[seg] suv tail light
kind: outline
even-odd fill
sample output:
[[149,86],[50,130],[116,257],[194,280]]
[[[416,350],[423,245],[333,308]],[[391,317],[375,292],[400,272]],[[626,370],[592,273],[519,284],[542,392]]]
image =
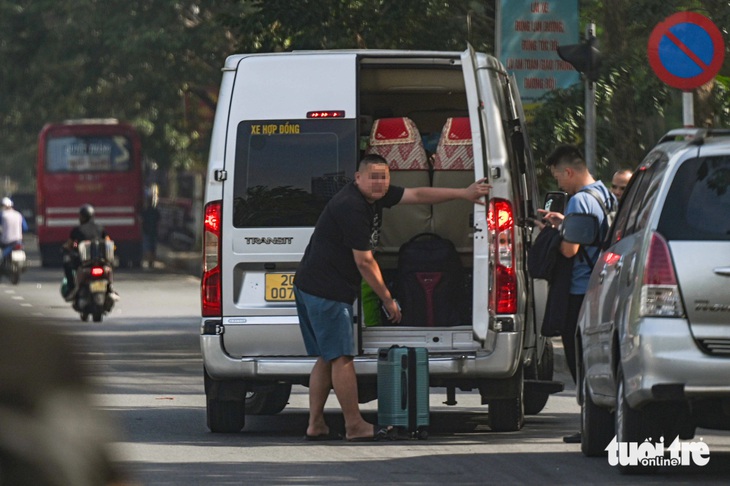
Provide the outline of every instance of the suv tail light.
[[496,314],[512,314],[517,312],[517,284],[515,271],[514,248],[514,217],[511,203],[505,199],[492,198],[490,202],[488,217],[488,227],[492,241],[490,260],[494,263],[494,273],[493,280],[494,284],[490,289],[489,301],[491,310]]
[[665,239],[659,233],[653,233],[646,261],[642,286],[640,315],[645,316],[678,317],[683,315],[684,311],[679,292],[678,285],[668,245]]
[[204,217],[203,258],[203,275],[201,281],[201,293],[202,317],[222,317],[221,290],[220,255],[221,237],[221,217],[222,201],[212,201],[205,206]]

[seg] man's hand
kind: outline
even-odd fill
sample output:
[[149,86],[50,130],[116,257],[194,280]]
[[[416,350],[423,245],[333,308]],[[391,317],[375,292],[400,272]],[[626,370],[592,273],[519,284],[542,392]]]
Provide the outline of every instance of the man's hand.
[[383,301],[383,307],[388,316],[389,314],[388,320],[393,323],[400,323],[402,316],[400,308],[395,299],[390,298]]
[[540,213],[543,217],[543,222],[548,223],[557,228],[562,222],[565,216],[561,213],[548,211],[543,209],[538,209],[538,213]]
[[465,189],[466,193],[465,199],[481,205],[485,205],[484,197],[489,195],[491,185],[486,182],[487,180],[486,178],[482,178],[482,179],[473,183]]

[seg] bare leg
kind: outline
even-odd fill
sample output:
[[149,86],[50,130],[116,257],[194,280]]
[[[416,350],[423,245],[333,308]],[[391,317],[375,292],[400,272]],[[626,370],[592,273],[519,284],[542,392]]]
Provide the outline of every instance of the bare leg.
[[315,436],[329,433],[329,428],[325,422],[324,417],[324,408],[332,386],[332,368],[331,363],[319,357],[316,362],[313,368],[310,376],[309,391],[309,408],[310,412],[308,428],[306,433],[310,436]]
[[348,439],[373,436],[373,425],[365,421],[361,414],[359,407],[357,381],[353,358],[348,356],[341,356],[331,362],[332,372],[332,381],[336,395],[341,407],[345,421],[346,435]]

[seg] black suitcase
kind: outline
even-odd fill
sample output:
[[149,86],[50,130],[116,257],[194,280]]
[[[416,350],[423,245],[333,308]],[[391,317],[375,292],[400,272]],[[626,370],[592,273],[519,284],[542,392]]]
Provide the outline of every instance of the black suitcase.
[[399,432],[404,432],[410,437],[416,437],[420,439],[426,439],[428,435],[427,429],[430,417],[429,406],[429,385],[428,350],[422,347],[418,348],[395,346],[388,348],[380,348],[378,354],[377,380],[378,398],[378,424],[385,426],[394,426]]

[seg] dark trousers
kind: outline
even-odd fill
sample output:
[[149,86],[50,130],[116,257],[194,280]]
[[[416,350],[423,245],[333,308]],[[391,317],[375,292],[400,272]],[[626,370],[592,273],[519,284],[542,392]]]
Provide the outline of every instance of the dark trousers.
[[584,294],[578,295],[574,294],[570,294],[568,300],[568,306],[566,320],[561,336],[567,365],[573,378],[576,383],[576,331],[580,308],[584,299]]

